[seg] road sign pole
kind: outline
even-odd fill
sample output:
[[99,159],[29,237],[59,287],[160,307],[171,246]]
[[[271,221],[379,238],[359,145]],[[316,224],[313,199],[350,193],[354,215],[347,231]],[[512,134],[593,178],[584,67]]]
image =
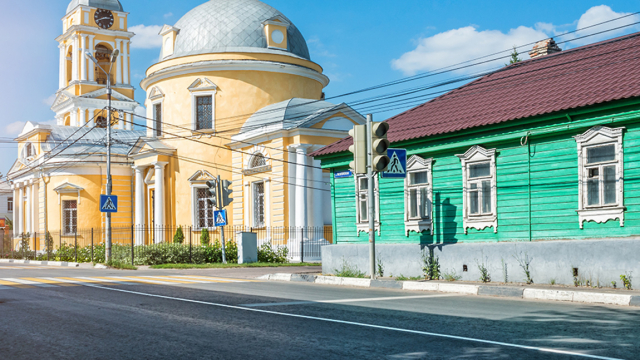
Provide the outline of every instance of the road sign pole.
[[[108,99],[107,120],[107,175],[107,184],[106,195],[110,196],[112,192],[111,165],[111,111],[112,91],[111,87],[110,74],[107,74],[107,95]],[[106,213],[106,232],[105,255],[105,262],[108,263],[111,259],[112,252],[111,247],[112,249],[111,213]],[[159,178],[157,181],[161,181]]]
[[[220,233],[222,252],[222,260],[223,264],[227,264],[226,257],[225,241],[224,232],[224,226],[220,226]],[[218,204],[221,205],[217,208],[222,211],[222,184],[220,175],[218,175],[217,180],[217,190],[218,195],[217,197],[219,200]],[[215,222],[215,217],[214,220]]]
[[375,181],[373,168],[373,164],[372,127],[372,116],[370,113],[367,117],[366,127],[367,137],[367,166],[368,188],[368,204],[369,212],[368,216],[369,224],[370,260],[370,275],[372,280],[375,280],[375,206],[374,191]]

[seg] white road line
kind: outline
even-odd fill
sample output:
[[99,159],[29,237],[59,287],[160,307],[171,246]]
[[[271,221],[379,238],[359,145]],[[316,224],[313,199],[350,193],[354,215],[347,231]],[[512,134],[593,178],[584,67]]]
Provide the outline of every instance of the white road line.
[[281,306],[288,305],[299,305],[321,303],[344,303],[361,302],[378,301],[401,300],[413,299],[434,298],[444,297],[463,296],[459,294],[443,294],[441,295],[418,295],[414,296],[394,297],[365,298],[355,299],[324,300],[310,301],[294,301],[290,302],[270,303],[242,304],[241,306],[254,307]]
[[197,283],[208,283],[208,282],[201,280],[192,280],[188,279],[171,277],[151,276],[143,276],[146,278],[158,279],[162,280],[163,279],[168,280],[172,280],[188,282]]
[[76,278],[81,279],[93,281],[107,283],[114,283],[126,285],[130,285],[132,283],[130,282],[125,282],[112,280],[95,278],[89,277],[78,277]]
[[169,285],[175,285],[179,283],[177,283],[165,281],[153,280],[135,277],[125,277],[109,276],[109,278],[114,279],[120,279],[122,280],[132,282],[130,281],[137,282],[150,283],[154,284]]
[[362,323],[333,319],[311,316],[285,313],[253,308],[222,304],[160,295],[145,293],[114,288],[110,288],[92,285],[86,285],[89,287],[138,295],[199,304],[246,311],[275,315],[313,320],[372,328],[407,333],[437,337],[481,343],[501,346],[542,352],[581,357],[604,360],[623,360],[621,359],[601,356],[548,348],[522,345],[474,338],[443,334],[414,330]]
[[203,280],[218,281],[222,281],[232,283],[239,283],[246,282],[248,281],[240,280],[236,280],[223,278],[211,277],[194,276],[182,275],[173,275],[170,277],[177,278],[183,278],[194,279],[199,280],[197,279]]
[[20,279],[14,278],[2,278],[1,280],[18,283],[19,284],[26,285],[30,285],[42,287],[55,287],[55,285],[47,284],[42,283],[33,281]]

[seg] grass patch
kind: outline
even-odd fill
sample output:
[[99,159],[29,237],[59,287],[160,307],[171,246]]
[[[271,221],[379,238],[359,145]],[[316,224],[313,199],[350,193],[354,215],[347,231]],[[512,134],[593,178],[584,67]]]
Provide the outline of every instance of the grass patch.
[[304,266],[302,267],[311,266],[320,266],[320,263],[271,263],[260,262],[256,263],[239,264],[233,263],[224,264],[220,263],[204,264],[167,264],[153,265],[149,268],[156,269],[196,269],[219,268],[251,268],[256,267],[260,268],[271,267],[289,267]]
[[109,261],[106,265],[112,268],[123,270],[135,270],[139,269],[137,267],[130,264],[117,261]]
[[339,277],[360,278],[365,278],[369,277],[365,273],[361,271],[355,266],[350,264],[343,258],[343,262],[340,269],[334,269],[335,276]]
[[410,280],[413,281],[420,280],[424,280],[424,277],[421,276],[407,277],[401,274],[401,275],[395,278],[395,280],[400,281],[406,281]]

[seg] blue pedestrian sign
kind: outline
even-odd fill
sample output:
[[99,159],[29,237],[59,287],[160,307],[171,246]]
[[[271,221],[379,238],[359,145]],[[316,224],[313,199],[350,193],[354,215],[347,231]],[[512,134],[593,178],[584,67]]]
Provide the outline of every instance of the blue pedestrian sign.
[[100,200],[100,211],[103,213],[117,213],[118,211],[118,197],[113,195],[109,196],[105,195],[101,195]]
[[214,211],[215,226],[226,226],[227,224],[227,217],[226,210],[220,210],[218,211]]
[[406,178],[407,154],[406,149],[393,149],[389,148],[387,151],[390,161],[386,171],[381,173],[383,178]]

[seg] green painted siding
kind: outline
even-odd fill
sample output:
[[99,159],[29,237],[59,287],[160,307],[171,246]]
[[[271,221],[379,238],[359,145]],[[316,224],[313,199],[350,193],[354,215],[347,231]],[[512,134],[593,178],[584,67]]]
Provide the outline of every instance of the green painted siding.
[[[407,236],[404,230],[404,179],[380,179],[380,209],[381,231],[376,240],[381,243],[435,243],[517,241],[562,239],[575,239],[640,236],[640,151],[640,126],[637,117],[621,124],[602,121],[602,125],[613,127],[626,126],[623,138],[624,154],[624,184],[625,226],[621,228],[619,220],[611,220],[605,223],[585,222],[584,229],[580,229],[578,217],[578,160],[577,145],[573,136],[581,134],[592,126],[572,129],[568,126],[562,131],[530,136],[527,144],[523,146],[517,137],[508,140],[501,134],[483,138],[478,144],[488,149],[496,148],[497,195],[498,231],[488,228],[481,231],[470,229],[464,234],[462,214],[462,172],[460,159],[454,155],[464,153],[469,147],[469,137],[459,139],[464,146],[455,148],[455,142],[449,141],[446,147],[440,143],[428,144],[438,151],[416,150],[427,147],[414,144],[412,153],[428,158],[433,157],[433,179],[434,235],[411,233]],[[368,242],[368,235],[364,232],[357,234],[356,225],[356,211],[355,182],[353,178],[334,179],[332,193],[334,198],[335,230],[338,242]],[[341,163],[334,158],[332,164]],[[337,166],[336,171],[345,169]]]

